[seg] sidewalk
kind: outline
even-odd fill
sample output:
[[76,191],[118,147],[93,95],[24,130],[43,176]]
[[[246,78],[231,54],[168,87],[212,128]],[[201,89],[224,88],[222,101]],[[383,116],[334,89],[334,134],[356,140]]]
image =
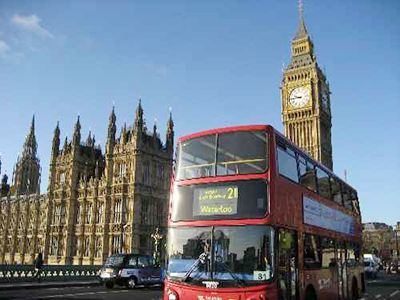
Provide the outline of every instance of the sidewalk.
[[99,286],[100,284],[99,280],[95,279],[89,279],[91,280],[77,281],[50,281],[42,280],[40,283],[36,282],[22,282],[4,283],[0,283],[0,291],[10,290],[23,289],[35,289],[46,288],[69,287],[92,286]]

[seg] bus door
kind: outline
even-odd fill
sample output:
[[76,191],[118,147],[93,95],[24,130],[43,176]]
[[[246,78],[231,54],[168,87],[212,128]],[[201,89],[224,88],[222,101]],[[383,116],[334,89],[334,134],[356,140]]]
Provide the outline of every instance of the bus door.
[[279,295],[279,299],[286,300],[294,300],[298,299],[299,292],[298,281],[298,271],[297,238],[297,234],[295,231],[286,229],[279,229],[278,234],[278,279]]
[[338,280],[339,284],[338,285],[339,299],[347,299],[347,277],[346,256],[346,248],[344,243],[342,242],[338,242],[337,245],[338,268]]

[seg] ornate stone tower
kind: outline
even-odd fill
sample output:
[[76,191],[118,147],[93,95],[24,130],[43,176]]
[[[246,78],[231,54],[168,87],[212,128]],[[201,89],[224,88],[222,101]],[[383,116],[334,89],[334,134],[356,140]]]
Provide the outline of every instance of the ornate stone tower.
[[292,42],[292,52],[291,63],[284,71],[282,85],[282,114],[285,136],[309,153],[313,158],[321,162],[330,169],[333,169],[332,154],[331,129],[332,125],[331,118],[331,108],[329,84],[324,74],[318,65],[313,47],[313,43],[307,32],[305,24],[302,4],[300,1],[299,6],[299,25],[298,30]]
[[79,115],[77,121],[74,127],[74,132],[71,142],[66,138],[63,146],[61,150],[59,149],[60,141],[60,131],[58,122],[54,132],[51,155],[48,193],[49,201],[49,236],[46,242],[45,253],[45,257],[49,256],[48,262],[51,264],[69,264],[73,263],[74,250],[72,246],[76,244],[75,234],[77,214],[80,210],[79,195],[80,182],[87,182],[92,178],[101,174],[104,165],[101,149],[95,145],[95,138],[91,136],[90,131],[86,142],[81,142],[81,127]]
[[33,116],[29,134],[27,135],[25,143],[23,147],[22,155],[18,159],[14,171],[14,183],[13,192],[20,195],[23,194],[30,194],[37,193],[40,188],[40,162],[37,156],[37,144],[35,136],[35,117]]

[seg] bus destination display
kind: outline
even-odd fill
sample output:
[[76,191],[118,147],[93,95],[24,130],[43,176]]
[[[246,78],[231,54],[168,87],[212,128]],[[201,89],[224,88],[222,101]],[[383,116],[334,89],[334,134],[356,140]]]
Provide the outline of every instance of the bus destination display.
[[207,188],[202,188],[194,189],[193,216],[201,216],[224,215],[232,215],[237,214],[237,206],[239,194],[239,188],[236,186],[230,185],[232,186]]

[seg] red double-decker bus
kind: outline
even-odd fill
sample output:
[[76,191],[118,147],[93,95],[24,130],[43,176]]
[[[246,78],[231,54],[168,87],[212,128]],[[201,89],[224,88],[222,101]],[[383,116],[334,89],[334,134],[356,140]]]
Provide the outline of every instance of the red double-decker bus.
[[351,187],[288,140],[271,126],[241,126],[204,131],[180,138],[177,149],[177,158],[172,183],[168,222],[167,253],[167,265],[163,299],[172,300],[254,300],[277,299],[356,299],[365,291],[364,272],[362,261],[362,227],[357,192]]

